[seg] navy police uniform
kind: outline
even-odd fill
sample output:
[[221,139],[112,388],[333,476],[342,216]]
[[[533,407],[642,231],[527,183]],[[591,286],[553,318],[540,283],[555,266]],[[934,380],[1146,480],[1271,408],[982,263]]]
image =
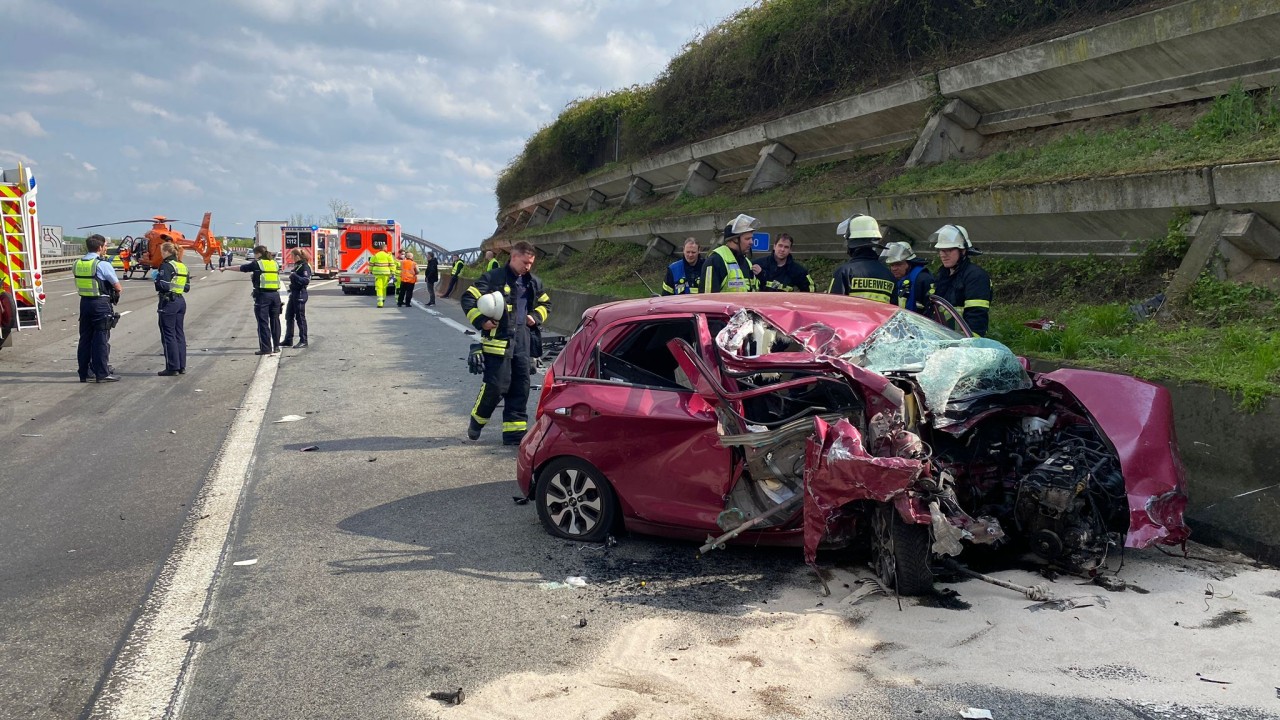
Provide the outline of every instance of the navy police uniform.
[[312,277],[312,269],[306,259],[296,263],[289,275],[289,295],[285,311],[285,329],[284,338],[281,345],[287,347],[293,345],[295,322],[298,330],[298,347],[305,347],[308,343],[308,335],[306,313],[306,305],[308,298],[308,287]]
[[279,264],[273,260],[259,259],[240,266],[238,271],[252,273],[254,307],[259,343],[259,354],[269,354],[280,350],[280,326],[281,300],[279,296]]
[[190,288],[189,272],[186,266],[175,259],[170,258],[165,261],[158,270],[154,284],[158,297],[158,320],[165,361],[165,370],[160,374],[169,375],[184,373],[186,364],[186,345],[184,325],[186,307],[185,294]]
[[77,349],[78,373],[81,382],[87,382],[90,374],[99,382],[111,376],[109,360],[110,346],[109,342],[114,313],[111,301],[112,293],[119,280],[110,263],[95,253],[88,253],[73,265],[73,273],[77,290],[80,297],[79,340]]

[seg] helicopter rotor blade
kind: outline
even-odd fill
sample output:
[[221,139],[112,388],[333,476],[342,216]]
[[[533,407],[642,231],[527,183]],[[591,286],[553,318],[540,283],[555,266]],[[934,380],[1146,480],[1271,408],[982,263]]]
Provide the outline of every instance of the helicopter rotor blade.
[[135,223],[140,223],[142,222],[155,224],[153,219],[140,219],[138,220],[131,220],[108,223],[90,225],[88,226],[81,226],[76,229],[88,229],[92,228]]

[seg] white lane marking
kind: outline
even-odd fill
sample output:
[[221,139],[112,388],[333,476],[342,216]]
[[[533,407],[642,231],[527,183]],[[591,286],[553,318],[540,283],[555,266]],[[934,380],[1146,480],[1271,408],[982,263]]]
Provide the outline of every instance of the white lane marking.
[[465,334],[476,335],[476,330],[472,327],[467,326],[448,318],[443,317],[439,312],[426,307],[417,300],[411,301],[414,306],[434,316],[441,322]]
[[122,317],[133,312],[132,310],[126,310],[120,313],[121,317]]
[[173,553],[167,560],[132,629],[88,717],[96,720],[177,717],[187,689],[190,669],[199,652],[201,644],[188,637],[211,609],[213,586],[230,550],[233,526],[242,491],[256,460],[255,448],[278,370],[279,356],[271,355],[262,357],[209,476],[187,516]]
[[66,293],[61,295],[61,297],[65,297],[69,296],[76,295],[78,294],[78,290],[74,292]]

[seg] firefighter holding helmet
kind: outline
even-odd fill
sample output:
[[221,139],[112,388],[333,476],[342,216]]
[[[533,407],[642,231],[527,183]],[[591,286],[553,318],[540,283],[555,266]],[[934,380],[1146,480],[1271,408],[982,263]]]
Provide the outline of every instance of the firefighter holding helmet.
[[889,243],[879,257],[889,268],[896,281],[896,289],[899,306],[922,315],[930,315],[929,297],[933,292],[934,279],[927,267],[927,262],[917,256],[909,243],[901,241]]
[[849,260],[836,269],[828,293],[871,300],[893,304],[897,304],[896,282],[891,272],[879,259],[878,252],[883,246],[880,241],[882,237],[878,222],[871,216],[856,214],[838,224],[837,234],[845,238]]
[[993,295],[990,279],[987,272],[973,263],[968,256],[980,254],[973,246],[967,231],[962,226],[949,224],[943,226],[929,236],[929,241],[939,253],[942,265],[935,280],[935,293],[960,311],[966,324],[977,336],[985,336],[988,331],[990,306]]
[[527,430],[527,406],[530,384],[532,338],[549,316],[550,298],[538,278],[531,272],[536,256],[533,244],[519,240],[512,247],[508,263],[486,272],[461,295],[460,302],[468,320],[480,333],[480,352],[483,362],[483,383],[469,418],[467,434],[469,439],[477,441],[499,402],[503,403],[502,439],[504,445],[519,445]]

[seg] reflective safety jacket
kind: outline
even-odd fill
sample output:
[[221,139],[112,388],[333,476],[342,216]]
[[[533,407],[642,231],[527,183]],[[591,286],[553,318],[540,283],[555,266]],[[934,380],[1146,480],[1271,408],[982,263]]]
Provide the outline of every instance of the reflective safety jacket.
[[700,257],[692,267],[682,258],[672,263],[668,266],[664,280],[661,294],[665,296],[685,294],[696,294],[700,293],[706,261]]
[[154,286],[158,293],[180,295],[184,294],[190,288],[189,272],[187,267],[182,263],[176,260],[167,260],[157,272]]
[[124,261],[122,257],[118,253],[111,257],[111,265],[114,269],[119,270],[124,270]]
[[909,261],[910,268],[905,276],[896,282],[897,300],[900,307],[925,315],[932,315],[928,296],[934,293],[934,279],[923,260]]
[[278,291],[280,287],[279,268],[279,264],[273,260],[260,259],[256,262],[260,271],[254,276],[257,281],[257,289],[265,291]]
[[778,266],[775,255],[771,254],[757,262],[761,269],[756,279],[762,291],[771,292],[816,292],[816,286],[807,269],[791,256],[785,265]]
[[953,269],[941,268],[934,282],[935,294],[943,298],[961,312],[965,322],[976,335],[984,336],[988,333],[989,313],[993,292],[989,276],[986,271],[971,262],[966,254]]
[[498,260],[496,256],[492,258],[486,263],[485,270],[486,273],[495,269],[499,268],[501,265]]
[[[501,266],[484,274],[461,295],[460,304],[468,320],[479,332],[483,352],[487,354],[509,356],[515,351],[510,342],[520,327],[525,325],[526,317],[517,317],[513,287],[519,277],[507,266]],[[539,279],[531,273],[527,275],[528,287],[528,315],[532,315],[539,328],[549,316],[550,298]],[[483,325],[491,319],[478,309],[479,297],[495,291],[502,291],[504,298],[504,311],[493,330],[484,330]]]
[[375,276],[392,276],[397,262],[393,255],[384,250],[380,250],[371,257],[369,262],[370,272]]
[[415,261],[409,258],[400,261],[400,272],[399,279],[401,283],[412,284],[416,283],[418,271],[418,267]]
[[464,261],[460,258],[454,262],[452,268],[451,273],[454,278],[459,277],[461,274],[465,265]]
[[874,249],[869,247],[855,250],[850,259],[836,270],[829,291],[830,293],[897,304],[896,281],[889,269],[878,259]]
[[756,290],[758,286],[751,270],[751,264],[747,258],[730,250],[725,244],[712,251],[705,264],[702,288],[704,292],[748,292]]
[[105,282],[95,276],[96,267],[98,263],[103,261],[99,256],[98,258],[77,260],[73,265],[73,274],[78,295],[82,297],[104,297],[108,294],[104,289]]

